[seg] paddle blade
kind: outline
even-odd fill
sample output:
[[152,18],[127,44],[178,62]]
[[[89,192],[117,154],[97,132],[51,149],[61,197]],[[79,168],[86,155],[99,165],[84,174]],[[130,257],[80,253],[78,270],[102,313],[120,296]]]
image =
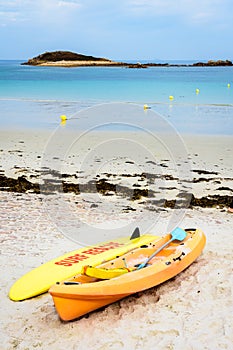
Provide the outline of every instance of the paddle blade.
[[187,233],[182,229],[178,227],[176,228],[171,232],[172,240],[177,240],[181,241],[185,239],[187,235]]

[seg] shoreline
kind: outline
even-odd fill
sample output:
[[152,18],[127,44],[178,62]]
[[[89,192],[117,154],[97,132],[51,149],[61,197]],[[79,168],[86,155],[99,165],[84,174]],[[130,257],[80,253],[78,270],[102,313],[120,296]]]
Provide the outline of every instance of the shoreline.
[[[183,144],[180,155],[172,154],[164,146],[162,141],[152,139],[140,132],[118,131],[96,131],[87,136],[79,131],[58,129],[58,134],[47,131],[17,130],[0,131],[2,143],[0,151],[2,162],[0,169],[1,185],[1,191],[17,192],[21,193],[30,192],[48,194],[60,192],[87,195],[95,191],[105,198],[110,197],[125,200],[131,207],[132,201],[136,203],[141,201],[145,207],[155,211],[157,207],[168,208],[175,208],[178,200],[190,194],[191,207],[195,206],[223,208],[229,206],[233,194],[232,183],[232,137],[225,135],[180,135]],[[170,139],[170,148],[177,142],[170,135],[162,137],[165,142]],[[105,144],[110,146],[108,153],[98,148]],[[129,153],[125,152],[125,147],[130,149],[132,145],[136,148]],[[122,160],[118,163],[117,159],[113,161],[114,155]],[[174,161],[174,156],[179,158]],[[184,171],[188,171],[185,176]]]
[[61,60],[63,61],[50,62],[46,62],[37,64],[36,66],[40,66],[59,67],[81,67],[98,66],[102,67],[103,66],[124,66],[125,64],[120,62],[110,61],[104,61],[106,60],[100,61],[69,61]]
[[230,64],[226,64],[223,60],[221,63],[216,62],[208,63],[198,62],[200,63],[186,64],[182,64],[160,63],[139,63],[141,62],[134,63],[120,62],[108,60],[91,61],[91,60],[86,61],[84,60],[71,61],[67,60],[63,60],[59,61],[52,61],[42,62],[44,61],[33,63],[22,63],[22,65],[38,66],[49,67],[90,67],[123,67],[131,69],[144,69],[152,67],[189,67],[187,68],[194,67],[232,67],[233,65],[231,61]]

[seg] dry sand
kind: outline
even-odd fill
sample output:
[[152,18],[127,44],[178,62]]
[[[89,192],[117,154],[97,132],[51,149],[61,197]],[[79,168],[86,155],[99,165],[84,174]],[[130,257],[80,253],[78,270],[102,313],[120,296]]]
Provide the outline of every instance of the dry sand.
[[122,63],[113,61],[102,60],[98,61],[84,61],[86,60],[80,61],[82,60],[77,61],[73,61],[61,60],[63,61],[49,62],[38,64],[40,66],[45,66],[64,67],[69,67],[94,66],[116,66],[122,65]]
[[[64,236],[61,232],[61,228],[54,219],[45,212],[44,194],[7,192],[1,191],[1,211],[0,215],[1,253],[0,259],[1,269],[1,350],[51,349],[62,350],[68,347],[72,350],[93,349],[97,350],[120,349],[158,350],[177,349],[196,350],[231,349],[233,341],[232,324],[233,299],[232,256],[232,234],[233,214],[227,212],[227,207],[203,208],[186,209],[179,223],[181,227],[199,227],[206,233],[207,243],[202,255],[190,267],[173,279],[159,286],[125,299],[73,322],[61,322],[54,308],[52,299],[48,293],[24,302],[12,302],[7,295],[11,286],[20,276],[50,259],[77,248],[77,244]],[[193,184],[192,191],[197,196],[204,195],[209,196],[217,193],[221,195],[232,195],[232,137],[202,137],[184,137],[193,177],[202,177],[206,179]],[[18,131],[14,133],[5,131],[1,136],[1,173],[10,177],[16,177],[22,174],[33,180],[30,175],[36,175],[36,170],[40,169],[44,150],[49,134],[36,134]],[[122,225],[129,220],[136,222],[141,202],[115,196],[98,196],[105,208],[112,203],[122,208],[111,213],[106,211],[105,216],[89,204],[88,211],[79,195],[69,193],[63,196],[70,204],[69,208],[75,212],[82,222],[87,222],[94,227],[104,221],[111,225],[120,218]],[[159,213],[159,218],[150,232],[162,235],[171,216],[176,212],[172,209],[166,208]],[[66,154],[65,169],[72,175],[74,168],[69,161],[71,154],[76,155],[74,164],[82,163],[82,157],[72,149]],[[141,160],[139,156],[133,163],[127,163],[133,172]],[[164,173],[172,175],[176,173],[173,166],[167,166]],[[145,205],[144,210],[150,218],[156,215],[156,211],[148,210]],[[119,173],[125,170],[113,163],[111,167]],[[170,183],[165,182],[167,195],[170,196]],[[164,155],[158,153],[155,158],[164,162]],[[136,211],[121,210],[127,204]],[[108,163],[108,167],[98,168],[99,173],[110,168]],[[172,180],[175,188],[179,181]],[[203,171],[200,175],[192,170]],[[91,142],[96,143],[94,137]],[[177,195],[174,191],[171,196]]]

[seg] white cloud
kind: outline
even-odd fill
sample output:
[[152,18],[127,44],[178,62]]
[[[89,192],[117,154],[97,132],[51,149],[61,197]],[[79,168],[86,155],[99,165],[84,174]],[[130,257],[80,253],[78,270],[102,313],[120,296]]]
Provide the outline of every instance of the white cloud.
[[72,9],[76,8],[80,8],[81,6],[80,2],[78,1],[79,2],[75,1],[69,1],[61,0],[63,1],[58,1],[58,6],[61,6]]
[[72,14],[81,7],[80,1],[70,0],[21,0],[10,1],[2,0],[0,3],[0,17],[1,23],[5,25],[12,24],[12,22],[21,22],[25,21],[30,22],[30,21],[36,23],[38,19],[40,21],[52,20],[50,22],[55,22],[61,18],[65,19]]
[[128,9],[134,14],[140,17],[145,15],[152,16],[161,16],[165,17],[176,16],[182,18],[186,21],[200,22],[205,23],[203,22],[213,21],[224,13],[224,9],[229,5],[230,0],[128,0]]
[[139,19],[147,16],[150,18],[152,17],[169,18],[174,16],[188,22],[201,23],[212,21],[220,17],[223,19],[223,13],[230,10],[231,0],[13,0],[0,0],[0,20],[8,24],[14,20],[19,21],[25,20],[31,18],[36,21],[37,17],[41,19],[41,13],[47,18],[53,16],[53,22],[61,17],[68,18],[69,16],[73,17],[76,12],[82,10],[84,15],[89,13],[92,15],[110,15],[114,12],[119,18],[120,16]]
[[32,1],[31,1],[34,6],[39,7],[43,10],[55,10],[55,11],[62,8],[63,9],[72,10],[77,9],[81,7],[80,1],[78,1],[72,0],[74,1],[68,0],[37,0],[36,2]]
[[4,11],[0,11],[0,18],[4,18],[8,20],[9,21],[14,21],[16,20],[18,16],[18,12],[10,11],[6,12]]

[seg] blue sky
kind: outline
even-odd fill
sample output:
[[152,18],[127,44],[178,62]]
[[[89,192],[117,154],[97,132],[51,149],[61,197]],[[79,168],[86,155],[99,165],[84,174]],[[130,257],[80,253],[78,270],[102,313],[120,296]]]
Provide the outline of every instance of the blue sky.
[[0,0],[0,59],[28,59],[46,51],[65,50],[113,59],[130,60],[177,60],[182,59],[193,60],[226,59],[233,60],[233,47],[232,43],[233,27],[233,0]]

